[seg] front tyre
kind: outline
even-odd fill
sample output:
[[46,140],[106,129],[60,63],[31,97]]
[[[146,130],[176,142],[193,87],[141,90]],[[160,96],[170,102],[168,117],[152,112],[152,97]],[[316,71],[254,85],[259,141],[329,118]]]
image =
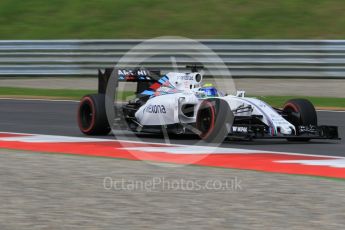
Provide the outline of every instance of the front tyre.
[[202,102],[198,110],[196,120],[196,127],[200,132],[199,137],[203,140],[210,143],[220,143],[224,141],[224,140],[231,130],[232,124],[233,124],[234,116],[227,102],[223,100],[215,99],[207,99]]
[[[313,105],[309,100],[303,99],[292,99],[288,101],[284,105],[283,109],[283,113],[287,115],[287,120],[297,128],[299,127],[297,126],[317,126],[317,114],[315,109]],[[309,138],[292,138],[287,140],[291,141],[308,141],[311,139]]]
[[81,132],[87,135],[106,135],[111,131],[106,114],[105,103],[105,94],[90,94],[92,95],[87,95],[82,98],[79,105],[78,112],[78,125]]

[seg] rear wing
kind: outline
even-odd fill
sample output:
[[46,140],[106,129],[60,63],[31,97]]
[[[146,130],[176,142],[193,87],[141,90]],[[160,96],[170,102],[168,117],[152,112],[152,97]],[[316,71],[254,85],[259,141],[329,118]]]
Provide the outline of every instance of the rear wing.
[[[115,87],[118,87],[118,82],[137,82],[137,86],[136,93],[137,95],[150,87],[152,84],[157,82],[161,84],[164,80],[164,76],[161,76],[161,70],[147,69],[139,68],[131,70],[130,69],[126,69],[106,68],[103,73],[99,68],[98,73],[98,94],[105,94],[109,80],[113,73],[116,77],[116,83]],[[193,73],[199,70],[205,68],[201,65],[195,65],[187,65],[186,68],[190,68]],[[151,87],[155,87],[154,85]]]
[[[117,76],[116,82],[129,82],[137,82],[137,88],[136,93],[137,93],[141,92],[149,87],[155,82],[156,82],[161,78],[161,74],[159,70],[136,69],[135,70],[121,69],[110,68],[106,68],[103,73],[99,68],[98,73],[98,93],[101,94],[105,94],[109,79],[114,73],[116,77]],[[118,72],[113,72],[116,71]],[[117,84],[116,87],[118,86]]]

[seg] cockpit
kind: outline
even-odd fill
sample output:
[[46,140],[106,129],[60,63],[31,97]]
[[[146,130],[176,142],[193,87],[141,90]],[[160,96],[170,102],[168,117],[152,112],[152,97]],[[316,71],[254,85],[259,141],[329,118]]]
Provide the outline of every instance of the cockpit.
[[200,96],[205,97],[216,97],[221,96],[219,91],[213,86],[207,86],[206,84],[206,86],[199,88],[198,91],[200,95]]

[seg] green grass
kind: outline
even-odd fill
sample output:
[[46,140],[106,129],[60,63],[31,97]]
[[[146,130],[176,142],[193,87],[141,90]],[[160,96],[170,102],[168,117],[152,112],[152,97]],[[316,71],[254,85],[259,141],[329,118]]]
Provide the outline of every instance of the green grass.
[[[60,89],[39,89],[27,88],[5,87],[0,87],[0,97],[11,97],[34,98],[43,98],[64,99],[68,99],[79,100],[83,95],[89,94],[96,93],[96,91],[88,90]],[[310,100],[315,106],[320,107],[332,107],[345,108],[345,98],[319,97],[308,97],[302,96],[302,97]],[[262,100],[275,107],[281,107],[287,100],[299,97],[293,96],[257,96],[257,98]],[[133,92],[123,91],[125,92],[119,92],[118,97],[121,100],[128,100],[134,98]]]
[[80,99],[83,95],[97,92],[95,91],[85,90],[63,89],[40,89],[26,88],[4,87],[0,87],[0,95],[3,96],[34,97],[43,97],[61,99]]
[[309,100],[317,107],[334,107],[345,108],[345,98],[322,97],[317,97],[299,96],[301,97],[295,96],[258,96],[257,98],[266,102],[272,106],[277,107],[282,107],[283,104],[290,99],[297,98],[304,98]]
[[[67,99],[78,100],[84,96],[84,95],[89,94],[97,93],[96,91],[88,90],[63,89],[41,89],[27,88],[5,87],[0,87],[0,96],[5,97],[9,97],[32,98],[42,98],[63,99]],[[133,94],[132,92],[120,92],[118,95],[120,100],[126,100],[130,99]]]
[[263,1],[251,0],[183,0],[170,1],[166,0],[91,0],[87,1],[79,0],[32,0],[28,1],[18,0],[1,0],[0,5],[0,39],[58,39],[105,38],[109,39],[124,38],[149,38],[160,36],[174,35],[195,38],[314,38],[345,39],[345,0],[267,0]]

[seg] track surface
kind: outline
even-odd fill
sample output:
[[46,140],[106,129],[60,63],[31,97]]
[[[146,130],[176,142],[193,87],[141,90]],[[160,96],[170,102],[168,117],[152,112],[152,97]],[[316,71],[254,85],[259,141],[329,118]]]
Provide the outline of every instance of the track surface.
[[[78,103],[69,101],[48,101],[26,100],[12,100],[2,99],[0,102],[0,131],[6,132],[17,132],[43,134],[75,136],[83,136],[77,127],[76,114]],[[313,154],[322,155],[345,156],[345,139],[340,141],[314,140],[308,143],[292,143],[285,140],[265,140],[247,141],[227,142],[223,143],[221,147],[229,147],[262,150]],[[339,126],[339,133],[342,138],[345,132],[345,112],[331,112],[323,111],[318,113],[319,124],[334,125]],[[166,142],[160,135],[141,135],[139,139],[131,134],[123,136],[119,135],[118,138],[136,140],[150,142]],[[196,137],[187,137],[183,136],[170,139],[170,143],[183,144],[203,144]],[[114,138],[112,135],[101,137],[102,138]]]
[[[0,229],[155,229],[308,229],[341,229],[345,226],[344,209],[345,195],[344,196],[345,183],[340,180],[328,180],[323,178],[265,173],[252,171],[207,167],[198,167],[192,166],[180,167],[164,164],[159,167],[143,161],[132,161],[94,157],[86,157],[56,154],[44,154],[0,149]],[[0,100],[0,131],[82,136],[76,125],[76,113],[77,103],[68,102],[21,101],[9,100]],[[130,190],[114,188],[109,190],[104,187],[104,178],[110,178],[115,181],[149,182],[156,178],[164,179],[167,183],[172,184],[182,180],[197,182],[239,180],[241,186],[232,190],[192,190],[164,188],[160,186],[152,191],[139,188]],[[313,142],[309,144],[293,144],[283,141],[258,141],[252,142],[224,143],[222,147],[234,147],[298,152],[318,154],[343,155],[344,142]],[[321,123],[340,125],[340,133],[344,134],[344,113],[320,112]],[[187,144],[199,141],[191,138],[184,140],[172,140],[172,142]],[[147,137],[143,139],[152,142],[162,140],[156,137]]]

